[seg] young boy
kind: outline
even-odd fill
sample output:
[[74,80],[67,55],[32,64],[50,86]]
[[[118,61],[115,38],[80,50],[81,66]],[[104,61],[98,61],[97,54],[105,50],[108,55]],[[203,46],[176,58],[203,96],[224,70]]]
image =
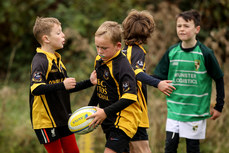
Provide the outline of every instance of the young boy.
[[96,84],[96,74],[94,71],[91,76],[91,81],[87,80],[80,82],[76,82],[75,78],[68,78],[66,69],[64,65],[61,60],[61,55],[55,51],[63,48],[65,41],[65,36],[62,31],[61,24],[56,18],[45,18],[37,17],[33,30],[34,35],[38,42],[40,43],[41,47],[36,50],[37,52],[34,57],[31,65],[30,100],[30,110],[31,120],[32,126],[41,144],[45,144],[44,145],[48,153],[62,153],[62,149],[64,153],[77,153],[79,152],[77,144],[75,138],[74,134],[69,131],[67,123],[69,118],[71,114],[70,99],[69,93],[84,89],[90,87],[94,84]]
[[98,103],[101,108],[97,108],[97,112],[89,117],[88,118],[95,117],[91,125],[95,123],[95,125],[101,124],[104,132],[106,136],[106,143],[104,153],[122,153],[128,148],[130,139],[135,135],[138,126],[140,121],[141,113],[140,107],[137,101],[136,86],[135,74],[128,61],[121,51],[121,26],[116,22],[110,21],[106,21],[99,27],[95,34],[95,43],[98,55],[95,61],[95,69],[97,73],[97,85],[90,101],[89,105],[93,106],[97,106]]
[[123,35],[125,43],[125,46],[122,51],[126,56],[131,65],[134,70],[136,76],[137,82],[137,91],[138,100],[140,104],[143,111],[140,123],[136,135],[131,139],[130,148],[130,153],[151,153],[148,140],[148,135],[146,129],[149,128],[149,123],[147,105],[147,93],[146,84],[156,87],[168,96],[175,88],[168,84],[172,81],[161,81],[145,73],[146,66],[145,61],[146,52],[142,45],[147,43],[147,39],[150,37],[154,30],[155,24],[153,17],[148,11],[142,11],[132,10],[124,20],[122,24],[123,28]]
[[[166,140],[165,153],[176,153],[180,137],[186,138],[187,148],[188,153],[200,153],[199,139],[205,139],[206,123],[206,119],[210,117],[214,120],[220,116],[224,103],[224,87],[223,74],[212,50],[208,48],[196,39],[196,35],[200,32],[200,16],[198,12],[194,10],[190,10],[180,13],[176,18],[176,28],[177,34],[181,42],[170,47],[162,58],[155,70],[155,74],[161,79],[167,79],[172,80],[176,90],[172,93],[170,97],[167,97],[167,112],[168,110],[166,128]],[[216,85],[217,98],[216,99],[217,103],[213,110],[210,111],[210,105],[212,85],[212,79],[215,81]]]

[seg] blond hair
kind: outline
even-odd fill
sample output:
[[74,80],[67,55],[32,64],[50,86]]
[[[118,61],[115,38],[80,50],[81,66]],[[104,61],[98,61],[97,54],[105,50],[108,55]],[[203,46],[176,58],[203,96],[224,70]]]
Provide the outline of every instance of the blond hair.
[[147,11],[146,10],[142,11],[132,10],[131,11],[122,23],[123,31],[122,35],[123,33],[124,42],[128,45],[132,45],[136,43],[141,44],[146,44],[147,42],[147,38],[149,38],[153,32],[155,28],[155,24],[153,16]]
[[122,31],[121,27],[117,22],[111,21],[105,21],[97,30],[95,34],[95,36],[100,36],[104,35],[108,37],[114,45],[118,42],[121,42],[122,37],[121,36]]
[[45,35],[49,35],[54,25],[54,24],[61,25],[61,24],[58,19],[51,17],[44,17],[46,18],[41,17],[37,17],[35,23],[33,27],[33,32],[34,36],[39,43],[42,44],[42,36]]

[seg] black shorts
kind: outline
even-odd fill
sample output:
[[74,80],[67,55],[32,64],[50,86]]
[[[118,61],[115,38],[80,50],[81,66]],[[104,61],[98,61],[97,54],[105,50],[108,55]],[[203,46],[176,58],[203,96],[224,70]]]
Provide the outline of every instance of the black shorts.
[[115,128],[111,130],[109,131],[111,132],[106,133],[106,139],[107,141],[105,147],[106,147],[113,150],[118,153],[129,152],[129,147],[130,137],[127,136],[122,130]]
[[40,129],[36,129],[34,130],[40,143],[43,144],[49,143],[54,141],[60,138],[71,135],[72,134],[74,134],[69,130],[68,126],[61,126],[63,127],[50,128]]
[[147,128],[139,127],[138,128],[138,129],[136,133],[132,139],[130,140],[132,141],[147,140],[148,140],[148,135],[146,129]]

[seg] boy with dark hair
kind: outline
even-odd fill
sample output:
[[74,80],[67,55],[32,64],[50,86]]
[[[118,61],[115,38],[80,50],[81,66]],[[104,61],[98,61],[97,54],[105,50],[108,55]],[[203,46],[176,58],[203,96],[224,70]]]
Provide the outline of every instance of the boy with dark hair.
[[[220,116],[224,105],[224,88],[223,73],[221,70],[213,51],[197,40],[196,37],[200,30],[200,16],[198,12],[194,10],[190,10],[178,14],[176,18],[176,28],[177,34],[181,42],[170,47],[160,61],[155,70],[155,75],[161,79],[168,79],[173,81],[173,85],[176,89],[167,99],[167,112],[168,110],[166,128],[166,140],[165,153],[176,153],[177,151],[179,141],[179,137],[186,138],[187,148],[188,153],[200,153],[199,139],[205,139],[206,125],[206,119],[209,117],[214,120]],[[210,111],[210,105],[212,85],[212,78],[215,82],[217,95],[215,108]]]

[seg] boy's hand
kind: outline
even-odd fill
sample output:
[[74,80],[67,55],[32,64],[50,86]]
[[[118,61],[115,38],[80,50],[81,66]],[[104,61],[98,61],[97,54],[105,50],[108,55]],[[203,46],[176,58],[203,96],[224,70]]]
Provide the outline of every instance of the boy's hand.
[[66,90],[72,89],[75,88],[76,84],[76,82],[75,78],[65,78],[65,80],[63,82]]
[[212,115],[210,119],[214,120],[218,118],[221,114],[222,113],[214,109],[211,111],[211,115]]
[[90,125],[88,126],[91,127],[94,123],[94,127],[96,127],[98,125],[102,124],[102,123],[107,117],[107,116],[103,109],[99,108],[100,107],[95,107],[97,111],[97,112],[93,114],[86,118],[87,119],[95,117],[94,118],[94,119]]
[[97,74],[95,70],[91,73],[90,78],[90,80],[93,85],[96,85],[97,83]]
[[158,89],[165,94],[165,95],[170,96],[170,94],[174,91],[172,90],[176,90],[176,88],[168,83],[172,83],[172,81],[168,80],[162,80],[164,81],[160,81],[158,85]]

